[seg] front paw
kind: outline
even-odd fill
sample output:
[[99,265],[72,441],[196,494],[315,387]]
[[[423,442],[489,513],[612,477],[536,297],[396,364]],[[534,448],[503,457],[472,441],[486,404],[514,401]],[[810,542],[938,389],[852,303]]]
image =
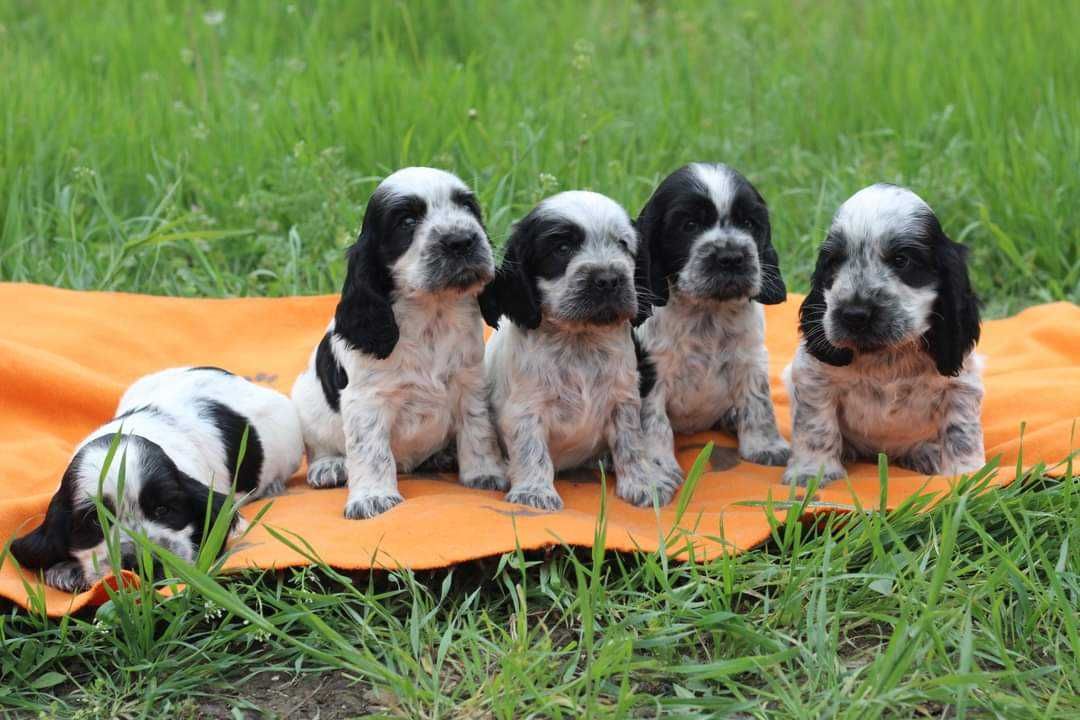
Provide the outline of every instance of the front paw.
[[776,438],[764,442],[741,444],[739,454],[744,460],[756,464],[768,466],[782,467],[788,464],[791,454],[790,446],[783,438]]
[[560,511],[563,507],[563,501],[553,487],[528,486],[522,487],[513,487],[505,498],[507,502],[525,505],[542,511]]
[[846,471],[840,463],[834,460],[815,461],[793,459],[788,465],[784,473],[782,481],[786,484],[794,486],[805,487],[820,476],[821,480],[820,484],[823,485],[846,477]]
[[390,493],[365,495],[349,498],[344,510],[344,516],[348,519],[370,519],[385,512],[403,501],[403,497],[397,492]]
[[330,488],[344,486],[347,480],[347,474],[344,457],[338,456],[330,456],[317,459],[310,464],[307,473],[307,483],[314,488]]
[[462,476],[460,480],[461,484],[472,489],[505,491],[509,489],[510,485],[508,480],[502,472],[496,471],[487,473],[469,476]]
[[900,467],[911,470],[923,475],[935,475],[941,473],[943,466],[941,445],[934,443],[924,443],[912,449],[907,455],[895,458],[895,463]]
[[616,472],[616,495],[630,504],[643,508],[652,507],[655,500],[659,506],[665,506],[670,503],[681,484],[683,479],[681,470],[673,460],[671,465],[662,461],[638,463]]

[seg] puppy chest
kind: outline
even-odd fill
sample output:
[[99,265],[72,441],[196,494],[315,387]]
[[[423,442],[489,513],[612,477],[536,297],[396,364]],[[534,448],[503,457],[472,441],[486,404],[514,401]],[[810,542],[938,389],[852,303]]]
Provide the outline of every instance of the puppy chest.
[[681,356],[669,356],[661,369],[668,414],[674,430],[678,432],[697,432],[710,428],[735,405],[739,389],[739,379],[748,373],[742,363],[727,353],[718,351],[713,353],[699,352],[691,353]]
[[925,379],[915,379],[889,382],[865,381],[851,384],[844,393],[839,404],[840,422],[847,437],[863,441],[878,449],[898,448],[934,438],[938,433],[944,418],[947,396],[945,388],[927,384]]

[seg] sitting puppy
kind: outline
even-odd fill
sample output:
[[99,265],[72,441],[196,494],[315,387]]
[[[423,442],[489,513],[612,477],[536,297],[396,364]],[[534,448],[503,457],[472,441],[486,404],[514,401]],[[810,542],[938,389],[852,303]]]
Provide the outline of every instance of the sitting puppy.
[[636,332],[644,364],[654,370],[655,384],[642,386],[642,423],[649,440],[663,447],[672,447],[674,432],[691,433],[714,429],[736,434],[741,458],[766,465],[785,465],[790,448],[778,432],[769,386],[763,305],[784,302],[786,289],[779,270],[777,254],[772,246],[769,213],[764,199],[747,179],[726,165],[695,163],[675,171],[661,183],[637,219],[638,229],[649,248],[654,304],[659,306]]
[[657,469],[649,456],[641,426],[638,375],[630,322],[647,311],[647,249],[641,244],[625,211],[610,198],[591,192],[565,192],[544,200],[515,226],[497,275],[480,297],[485,319],[497,329],[487,347],[485,366],[491,402],[501,440],[508,454],[511,490],[506,500],[546,510],[561,509],[562,501],[554,487],[555,471],[592,465],[610,451],[617,479],[616,494],[636,506],[651,506],[655,496],[661,505],[668,504],[683,478],[668,446],[667,474]]
[[980,414],[983,392],[978,358],[972,352],[980,332],[978,302],[968,279],[965,247],[947,238],[931,208],[909,189],[879,183],[859,191],[839,208],[818,257],[811,290],[800,309],[802,340],[792,363],[785,372],[793,404],[793,453],[784,477],[787,483],[803,485],[820,473],[825,482],[844,477],[843,459],[871,458],[881,451],[900,466],[925,474],[957,474],[982,468],[985,460]]
[[[145,376],[132,385],[121,398],[115,419],[91,433],[76,449],[40,527],[11,544],[12,554],[24,568],[44,570],[45,583],[70,593],[84,590],[110,571],[107,547],[94,498],[99,495],[118,523],[121,565],[129,570],[137,567],[137,544],[124,530],[135,530],[176,555],[192,561],[202,541],[207,509],[213,525],[234,482],[239,502],[278,493],[299,466],[303,449],[299,422],[293,405],[284,395],[217,368],[175,368]],[[114,456],[103,479],[106,456],[118,432],[121,436]],[[249,433],[242,461],[237,465],[245,429]],[[120,469],[124,466],[123,493],[120,497]]]
[[345,516],[352,519],[373,517],[401,502],[396,472],[410,472],[435,455],[442,470],[459,469],[462,484],[474,488],[503,489],[507,487],[485,397],[482,366],[484,335],[477,295],[494,274],[493,257],[475,196],[456,176],[438,169],[415,167],[396,171],[379,185],[368,203],[359,237],[348,253],[348,272],[335,316],[291,392],[300,414],[308,456],[308,484],[318,488],[349,484]]

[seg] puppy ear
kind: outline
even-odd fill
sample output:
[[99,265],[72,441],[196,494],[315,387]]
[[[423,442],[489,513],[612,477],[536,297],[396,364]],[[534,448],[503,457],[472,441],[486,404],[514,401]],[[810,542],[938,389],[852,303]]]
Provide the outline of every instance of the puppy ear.
[[666,258],[661,240],[662,228],[662,220],[659,207],[660,203],[655,192],[642,210],[634,224],[640,238],[641,246],[648,252],[647,285],[650,292],[651,306],[662,307],[667,304],[670,294]]
[[851,350],[835,347],[826,339],[823,321],[826,310],[820,275],[816,270],[812,279],[811,291],[806,297],[800,307],[799,314],[800,328],[807,351],[818,360],[834,366],[845,366],[852,362],[854,355]]
[[633,326],[638,326],[651,316],[655,297],[652,285],[651,254],[649,246],[639,232],[638,237],[638,247],[635,259],[635,285],[638,307],[637,315],[633,322]]
[[388,358],[399,340],[399,329],[392,309],[390,296],[393,289],[393,281],[386,264],[380,256],[374,232],[369,228],[365,216],[365,225],[356,242],[347,252],[348,268],[340,300],[335,313],[335,332],[354,348],[380,359]]
[[[181,471],[177,471],[178,482],[189,502],[189,509],[194,521],[193,539],[196,545],[196,552],[204,540],[204,528],[209,529],[213,527],[224,508],[227,496],[210,488]],[[234,514],[229,523],[230,538],[237,522],[238,514]],[[207,519],[207,508],[211,516]]]
[[771,229],[767,221],[763,234],[758,246],[758,253],[760,272],[760,289],[757,295],[753,299],[762,304],[768,305],[783,303],[786,299],[786,286],[781,274],[778,255],[771,241]]
[[482,314],[489,327],[498,328],[499,318],[504,315],[521,329],[536,329],[542,321],[538,287],[535,278],[529,270],[529,248],[532,241],[531,233],[532,221],[527,217],[516,225],[506,245],[506,251],[494,278],[484,289],[478,299]]
[[934,360],[939,373],[946,376],[958,375],[966,357],[974,347],[980,336],[979,302],[971,286],[967,268],[967,248],[951,240],[940,231],[941,236],[937,248],[936,260],[938,268],[938,291],[931,315],[930,329],[924,335],[925,347]]
[[52,498],[42,524],[26,535],[15,540],[10,545],[11,553],[22,567],[29,569],[45,569],[71,558],[69,552],[72,512],[66,489],[63,485]]

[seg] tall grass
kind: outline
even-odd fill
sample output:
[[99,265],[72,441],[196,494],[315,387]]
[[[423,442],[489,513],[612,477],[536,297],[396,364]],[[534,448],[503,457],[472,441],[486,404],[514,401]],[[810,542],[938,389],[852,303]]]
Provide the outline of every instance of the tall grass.
[[1080,186],[1080,57],[1066,28],[1080,26],[1080,4],[1066,2],[688,3],[472,2],[451,3],[42,3],[1,0],[0,48],[6,90],[0,94],[0,277],[84,288],[111,288],[186,295],[279,294],[334,291],[342,272],[342,251],[358,225],[364,201],[379,177],[404,164],[432,164],[456,171],[477,187],[497,241],[534,201],[557,189],[587,187],[608,193],[636,212],[661,176],[688,159],[724,160],[747,172],[771,202],[782,263],[794,289],[805,288],[813,252],[835,207],[855,190],[878,179],[909,184],[937,209],[950,233],[974,247],[977,285],[997,313],[1034,301],[1080,298]]

